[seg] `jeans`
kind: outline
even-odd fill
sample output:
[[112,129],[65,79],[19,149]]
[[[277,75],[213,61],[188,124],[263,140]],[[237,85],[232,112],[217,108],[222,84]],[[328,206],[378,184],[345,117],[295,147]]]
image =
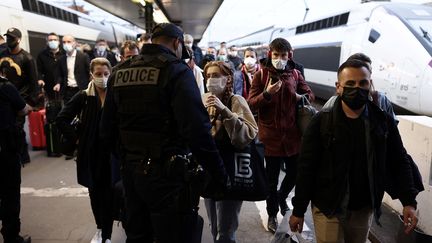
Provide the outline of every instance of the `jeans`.
[[[265,157],[266,163],[266,170],[268,178],[269,184],[269,196],[266,201],[267,205],[267,212],[269,216],[276,216],[279,211],[279,201],[287,200],[286,199],[295,185],[296,177],[297,165],[297,161],[298,155],[294,155],[289,157],[275,157],[267,156]],[[278,186],[281,163],[285,163],[286,174],[282,182],[278,194],[277,186]]]
[[227,200],[216,201],[211,199],[205,199],[205,205],[207,213],[210,223],[211,230],[213,237],[215,243],[235,243],[236,239],[235,234],[239,224],[239,215],[242,204],[243,201]]

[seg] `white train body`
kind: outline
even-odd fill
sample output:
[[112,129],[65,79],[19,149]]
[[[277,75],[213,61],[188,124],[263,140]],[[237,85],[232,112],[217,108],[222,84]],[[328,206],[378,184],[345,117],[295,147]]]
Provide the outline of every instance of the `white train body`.
[[74,10],[53,4],[45,0],[2,0],[0,3],[0,33],[5,34],[8,28],[13,27],[19,28],[23,35],[21,45],[22,48],[31,52],[35,57],[46,45],[45,39],[48,33],[54,32],[61,36],[68,34],[72,35],[80,42],[84,42],[90,44],[94,44],[97,39],[106,39],[110,45],[118,45],[122,42],[129,39],[135,39],[139,31],[123,27],[123,26],[111,23],[103,23],[94,20],[89,16]]
[[[364,3],[354,8],[288,28],[274,28],[270,35],[263,37],[261,32],[234,40],[228,43],[246,47],[255,34],[257,38],[255,43],[265,44],[278,37],[287,38],[294,48],[294,59],[304,65],[306,78],[308,82],[319,97],[326,98],[334,94],[337,68],[342,63],[352,54],[358,52],[362,52],[371,57],[373,71],[372,76],[373,82],[376,89],[385,93],[390,100],[401,110],[410,113],[432,115],[432,7],[421,5],[394,3]],[[266,28],[266,33],[270,32]]]

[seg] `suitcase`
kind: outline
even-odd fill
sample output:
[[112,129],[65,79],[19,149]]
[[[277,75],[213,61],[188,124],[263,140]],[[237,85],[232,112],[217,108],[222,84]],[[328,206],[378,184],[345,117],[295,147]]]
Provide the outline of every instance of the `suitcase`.
[[60,130],[59,132],[58,128],[54,122],[50,123],[45,124],[46,145],[48,158],[49,157],[58,157],[62,156],[61,149]]
[[44,131],[45,115],[45,109],[42,109],[38,111],[34,111],[30,112],[28,116],[29,128],[30,141],[33,148],[33,150],[38,150],[45,149],[46,145],[46,139]]

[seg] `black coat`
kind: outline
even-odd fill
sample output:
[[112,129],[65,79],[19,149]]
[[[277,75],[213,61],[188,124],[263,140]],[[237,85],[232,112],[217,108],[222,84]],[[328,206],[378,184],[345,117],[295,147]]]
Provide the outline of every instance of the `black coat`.
[[[88,96],[83,90],[74,95],[70,101],[66,104],[58,115],[56,121],[59,129],[62,133],[64,137],[63,142],[65,147],[74,149],[77,141],[79,141],[78,145],[77,162],[77,178],[79,184],[91,188],[94,184],[96,180],[105,180],[110,177],[111,171],[109,165],[109,154],[106,153],[99,140],[99,126],[102,110],[100,100],[98,96]],[[75,117],[79,117],[80,121],[77,131],[71,123]],[[64,151],[64,153],[69,153],[72,151]]]
[[53,88],[56,83],[56,74],[57,68],[59,61],[64,54],[63,50],[60,50],[54,54],[50,51],[49,47],[40,52],[37,58],[37,62],[38,78],[39,80],[43,80],[45,83],[45,88],[44,86],[45,91],[48,95],[49,98],[54,98],[54,93]]
[[96,50],[92,51],[94,52],[88,52],[92,54],[89,54],[90,60],[92,60],[97,57],[103,57],[107,59],[110,63],[113,68],[118,63],[114,53],[109,51],[105,51],[105,52],[104,56],[98,56],[96,52]]
[[[295,196],[293,200],[294,209],[292,214],[302,218],[310,201],[326,215],[331,216],[346,209],[341,206],[344,198],[347,194],[349,167],[347,161],[353,155],[349,154],[351,143],[350,130],[344,120],[341,102],[339,96],[332,107],[319,112],[312,120],[303,136],[301,152],[299,158]],[[403,146],[399,132],[392,117],[385,113],[370,101],[361,117],[365,121],[367,161],[370,170],[368,171],[369,189],[376,218],[379,219],[381,202],[389,181],[397,181],[399,198],[403,205],[416,205],[415,197],[418,193],[414,186],[410,163],[406,155],[406,151]]]
[[[89,57],[84,53],[76,50],[76,56],[74,70],[75,77],[78,86],[81,91],[87,88],[89,82],[90,70],[90,61]],[[63,93],[66,86],[67,88],[67,78],[68,74],[67,65],[67,55],[65,55],[60,58],[58,67],[57,68],[56,83],[61,85],[61,90]]]

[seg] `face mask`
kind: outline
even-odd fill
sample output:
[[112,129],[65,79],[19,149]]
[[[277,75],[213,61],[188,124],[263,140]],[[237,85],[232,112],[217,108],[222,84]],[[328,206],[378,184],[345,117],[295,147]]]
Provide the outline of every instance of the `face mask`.
[[73,47],[72,44],[63,44],[63,49],[67,52],[69,53],[73,51]]
[[231,51],[230,54],[232,56],[237,56],[238,52],[239,51]]
[[284,70],[287,64],[287,60],[277,59],[272,59],[272,63],[273,67],[274,67],[279,70]]
[[220,61],[226,61],[227,60],[227,56],[225,55],[220,55],[216,58]]
[[59,41],[49,41],[48,44],[49,48],[53,50],[56,50],[57,49],[59,45]]
[[183,60],[187,63],[189,63],[190,59],[191,58],[188,58]]
[[192,45],[194,44],[190,43],[186,43],[188,44],[185,43],[186,48],[187,47],[192,48]]
[[359,87],[345,87],[344,86],[343,91],[341,98],[348,107],[354,110],[357,110],[367,103],[369,95],[369,90],[367,89],[363,89]]
[[225,77],[222,77],[218,78],[209,78],[207,81],[206,87],[209,92],[216,95],[220,95],[223,91],[225,88],[227,82],[227,78]]
[[7,38],[7,47],[8,45],[9,49],[13,49],[19,44],[17,40],[11,38]]
[[94,83],[97,87],[105,89],[107,86],[108,77],[94,77],[93,81]]
[[254,66],[255,66],[256,62],[256,59],[251,57],[248,57],[244,59],[244,62],[247,67],[250,68]]
[[106,46],[102,45],[99,45],[97,48],[98,52],[105,52],[106,50]]

